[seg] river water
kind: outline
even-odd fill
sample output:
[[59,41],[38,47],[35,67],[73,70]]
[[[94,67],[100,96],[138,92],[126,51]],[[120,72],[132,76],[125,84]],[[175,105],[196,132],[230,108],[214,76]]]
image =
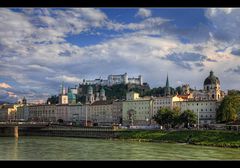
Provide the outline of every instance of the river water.
[[16,139],[12,137],[0,137],[0,160],[240,160],[240,149],[226,148],[214,147],[198,146],[183,144],[139,142],[135,141],[119,140],[90,139],[84,138],[47,137],[20,137]]

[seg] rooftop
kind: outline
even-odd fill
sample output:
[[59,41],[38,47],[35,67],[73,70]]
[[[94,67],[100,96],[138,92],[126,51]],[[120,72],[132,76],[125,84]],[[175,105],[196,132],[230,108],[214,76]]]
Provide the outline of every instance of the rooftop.
[[92,105],[109,105],[113,103],[112,101],[108,100],[104,101],[97,101],[91,104]]

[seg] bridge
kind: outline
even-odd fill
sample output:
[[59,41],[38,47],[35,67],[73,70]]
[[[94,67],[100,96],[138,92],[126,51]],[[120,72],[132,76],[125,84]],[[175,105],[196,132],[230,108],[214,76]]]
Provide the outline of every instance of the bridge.
[[0,136],[13,136],[17,138],[18,138],[19,132],[19,128],[44,128],[48,126],[49,124],[50,123],[42,122],[0,122]]

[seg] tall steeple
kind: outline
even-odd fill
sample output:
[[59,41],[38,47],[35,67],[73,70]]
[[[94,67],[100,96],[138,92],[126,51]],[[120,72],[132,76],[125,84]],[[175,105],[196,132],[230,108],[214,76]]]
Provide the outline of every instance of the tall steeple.
[[60,90],[60,94],[63,95],[64,93],[64,83],[63,80],[61,86]]
[[166,83],[165,90],[165,96],[169,96],[170,94],[170,89],[169,85],[168,74],[167,75]]

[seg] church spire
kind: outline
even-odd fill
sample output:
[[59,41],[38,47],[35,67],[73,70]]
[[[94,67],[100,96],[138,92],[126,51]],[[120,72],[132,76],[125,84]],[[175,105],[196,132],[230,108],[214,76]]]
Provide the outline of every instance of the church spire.
[[168,74],[167,74],[166,87],[170,87],[169,86]]
[[167,75],[166,83],[165,90],[165,96],[169,96],[170,94],[170,89],[169,85],[168,74]]

